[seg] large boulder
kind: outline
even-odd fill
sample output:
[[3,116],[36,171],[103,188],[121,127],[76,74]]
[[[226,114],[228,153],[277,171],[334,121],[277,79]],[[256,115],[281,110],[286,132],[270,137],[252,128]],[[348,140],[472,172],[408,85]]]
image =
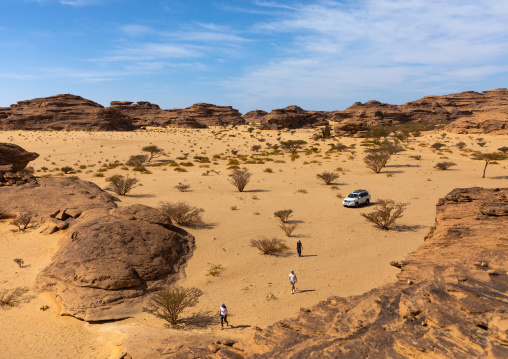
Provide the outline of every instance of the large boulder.
[[35,160],[40,155],[34,152],[29,152],[24,149],[16,144],[6,143],[0,143],[0,172],[17,172],[23,170],[27,166],[29,162]]
[[104,191],[94,183],[90,182],[60,177],[52,177],[48,178],[37,178],[38,186],[22,186],[0,187],[0,207],[6,214],[15,215],[21,213],[26,213],[41,221],[45,221],[54,216],[58,212],[62,213],[65,209],[69,214],[70,212],[74,218],[86,210],[94,208],[106,208],[111,209],[117,207],[116,202],[119,199]]
[[53,261],[37,278],[39,289],[52,291],[61,304],[61,314],[74,316],[87,321],[96,321],[120,319],[129,317],[143,309],[144,295],[174,281],[194,246],[193,237],[182,231],[170,227],[170,223],[162,218],[156,209],[144,206],[137,205],[118,209],[97,208],[86,211],[72,223],[68,230],[68,237],[64,240]]

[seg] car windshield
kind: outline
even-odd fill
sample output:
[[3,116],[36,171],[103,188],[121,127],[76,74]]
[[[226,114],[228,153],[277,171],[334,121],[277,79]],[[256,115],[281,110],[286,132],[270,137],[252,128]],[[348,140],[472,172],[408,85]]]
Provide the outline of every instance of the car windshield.
[[352,193],[348,195],[348,198],[358,198],[358,194]]

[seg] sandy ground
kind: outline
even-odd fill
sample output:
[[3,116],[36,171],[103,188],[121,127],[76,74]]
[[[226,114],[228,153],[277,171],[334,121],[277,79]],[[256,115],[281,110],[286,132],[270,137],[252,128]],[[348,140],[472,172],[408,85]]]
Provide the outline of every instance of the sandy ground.
[[[156,207],[161,201],[184,201],[204,209],[205,229],[186,229],[195,236],[197,247],[185,270],[180,285],[200,287],[204,292],[197,307],[183,314],[213,313],[215,324],[190,330],[194,333],[212,333],[220,331],[216,315],[221,301],[228,305],[232,327],[221,333],[239,338],[247,336],[255,326],[263,327],[296,314],[301,307],[309,307],[331,295],[346,296],[358,294],[394,280],[398,270],[389,265],[390,261],[404,259],[423,242],[423,238],[434,221],[436,201],[454,188],[478,186],[487,187],[506,187],[508,177],[507,162],[489,165],[486,179],[482,178],[483,162],[470,160],[470,153],[452,146],[463,140],[469,149],[491,152],[508,144],[508,136],[482,136],[488,144],[482,148],[475,143],[476,136],[433,133],[412,140],[405,151],[393,156],[387,167],[379,175],[366,168],[360,139],[342,138],[341,142],[347,145],[356,144],[355,148],[342,153],[325,154],[331,141],[309,141],[312,131],[249,133],[244,125],[236,129],[178,130],[158,130],[126,133],[58,132],[0,132],[0,141],[15,143],[42,156],[30,164],[37,170],[48,167],[35,175],[56,175],[60,172],[52,169],[67,165],[77,169],[82,165],[89,166],[80,173],[68,174],[94,182],[103,188],[107,187],[106,176],[129,173],[139,179],[141,184],[121,200],[120,205],[140,203]],[[164,323],[146,313],[124,321],[93,325],[58,315],[58,305],[48,293],[38,294],[31,290],[16,307],[0,310],[0,357],[53,358],[107,358],[128,347],[130,338],[145,330],[155,330],[174,336],[178,331],[164,328]],[[240,154],[252,154],[251,146],[258,144],[265,148],[267,143],[276,144],[277,138],[306,140],[321,151],[310,154],[301,153],[293,163],[287,153],[269,158],[285,162],[244,165],[254,174],[244,193],[239,193],[228,181],[228,159],[186,167],[187,172],[175,172],[171,166],[149,166],[150,174],[141,174],[116,168],[104,172],[105,177],[93,177],[102,164],[114,161],[126,162],[130,155],[140,154],[143,146],[154,144],[164,149],[168,155],[152,160],[153,165],[172,159],[178,162],[193,162],[193,156],[231,155],[230,150],[235,149]],[[58,246],[59,235],[42,236],[39,228],[28,229],[25,233],[13,232],[14,227],[5,221],[0,224],[0,288],[33,287],[37,273],[49,263]],[[382,197],[410,203],[397,231],[381,231],[366,222],[360,213],[369,212],[375,207],[343,208],[340,197],[360,188],[370,191],[373,202]],[[250,241],[261,236],[278,237],[286,240],[291,252],[283,256],[265,256],[250,246]],[[293,209],[292,219],[298,226],[291,237],[286,237],[272,213],[282,209]],[[316,178],[316,174],[339,169],[341,175],[334,185],[326,186]],[[291,296],[288,275],[292,268],[298,276],[297,293]],[[446,171],[438,171],[432,167],[440,161],[452,161],[458,165]],[[442,152],[435,152],[428,146],[439,141],[451,146]],[[206,275],[212,264],[223,267],[218,276]],[[179,182],[190,184],[190,190],[182,193],[173,187]],[[295,248],[298,238],[303,242],[303,258],[297,257]],[[23,258],[26,267],[19,268],[13,258]],[[421,155],[421,160],[412,159],[411,155]],[[185,161],[176,159],[185,155],[189,158]],[[48,311],[39,309],[48,304]]]

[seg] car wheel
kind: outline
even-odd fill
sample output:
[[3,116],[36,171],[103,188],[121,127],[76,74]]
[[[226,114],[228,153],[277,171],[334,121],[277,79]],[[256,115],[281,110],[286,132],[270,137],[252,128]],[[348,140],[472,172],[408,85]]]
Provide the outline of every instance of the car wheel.
[[370,201],[368,198],[365,203],[367,205],[369,205]]
[[358,202],[355,202],[355,206],[356,208],[360,205],[359,204]]

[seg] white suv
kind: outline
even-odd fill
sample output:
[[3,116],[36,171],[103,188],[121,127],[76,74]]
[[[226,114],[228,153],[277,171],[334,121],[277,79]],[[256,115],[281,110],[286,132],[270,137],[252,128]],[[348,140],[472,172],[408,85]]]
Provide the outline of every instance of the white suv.
[[369,193],[365,190],[357,190],[348,195],[348,197],[343,200],[342,204],[347,207],[357,207],[360,205],[364,204],[368,205],[370,202],[371,197]]

